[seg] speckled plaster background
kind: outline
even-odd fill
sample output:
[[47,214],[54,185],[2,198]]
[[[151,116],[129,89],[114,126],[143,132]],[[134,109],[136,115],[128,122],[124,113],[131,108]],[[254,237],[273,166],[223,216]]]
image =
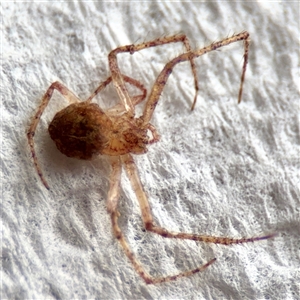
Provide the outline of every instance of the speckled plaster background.
[[[2,244],[1,299],[299,299],[300,266],[299,155],[299,2],[235,2],[219,1],[210,3],[194,2],[48,2],[1,2],[1,134]],[[160,142],[149,147],[147,155],[135,157],[143,184],[149,196],[155,221],[172,230],[233,237],[254,236],[276,231],[279,235],[271,240],[232,247],[166,239],[143,231],[138,204],[125,176],[120,200],[121,226],[133,250],[149,272],[154,275],[175,274],[183,270],[194,268],[216,256],[217,262],[203,273],[171,283],[148,287],[135,272],[112,234],[110,220],[104,205],[108,188],[109,163],[103,158],[88,162],[72,160],[59,153],[47,134],[47,125],[56,112],[67,103],[56,93],[38,127],[36,139],[38,156],[51,189],[47,191],[42,185],[34,170],[26,140],[25,130],[44,93],[52,81],[59,80],[84,100],[109,74],[107,56],[114,47],[184,32],[190,39],[193,48],[198,48],[242,30],[248,30],[252,39],[242,104],[236,105],[243,52],[242,42],[196,59],[200,91],[195,112],[189,110],[193,96],[193,79],[187,62],[175,67],[151,121],[163,137]],[[165,63],[185,50],[181,45],[169,45],[131,55],[120,55],[119,62],[123,72],[143,82],[149,90]],[[111,86],[98,97],[98,103],[105,108],[118,99]]]

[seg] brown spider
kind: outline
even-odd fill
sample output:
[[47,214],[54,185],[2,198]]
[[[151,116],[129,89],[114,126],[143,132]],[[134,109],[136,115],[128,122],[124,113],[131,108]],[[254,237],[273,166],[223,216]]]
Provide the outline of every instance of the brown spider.
[[[248,58],[249,40],[249,33],[245,31],[229,37],[198,50],[192,51],[186,35],[180,35],[165,37],[135,45],[129,45],[116,48],[108,54],[109,66],[112,75],[104,81],[87,100],[82,102],[66,87],[58,82],[53,82],[46,92],[38,109],[30,125],[27,136],[35,167],[41,180],[47,189],[49,188],[38,163],[34,147],[34,136],[39,121],[55,90],[61,93],[71,104],[56,114],[49,126],[49,133],[59,150],[67,156],[80,159],[89,160],[100,154],[108,155],[112,169],[110,176],[110,186],[107,198],[107,209],[111,216],[112,225],[114,234],[124,249],[126,255],[133,265],[136,271],[147,284],[160,283],[170,281],[202,271],[214,262],[216,257],[205,264],[192,270],[182,272],[176,275],[156,278],[147,273],[130,248],[118,224],[119,213],[117,207],[120,194],[120,185],[122,165],[124,167],[140,205],[143,222],[146,229],[167,238],[174,238],[228,245],[250,242],[272,238],[274,234],[258,237],[236,239],[232,238],[201,235],[190,233],[173,232],[154,224],[148,199],[140,181],[137,169],[131,154],[146,154],[148,145],[157,142],[160,138],[154,126],[149,123],[158,101],[169,76],[172,72],[175,65],[184,61],[190,61],[193,74],[196,93],[192,106],[192,111],[195,107],[198,89],[198,83],[194,59],[204,54],[238,41],[244,41],[244,59],[238,98],[238,103],[241,102],[243,86]],[[117,54],[124,52],[134,53],[143,49],[182,41],[187,51],[167,63],[155,81],[141,117],[135,119],[135,106],[146,98],[146,89],[140,82],[120,73],[117,61]],[[100,108],[97,103],[91,103],[92,99],[112,81],[120,99],[120,103],[105,111]],[[129,83],[142,91],[141,95],[130,97],[125,82]],[[151,131],[151,138],[147,135]]]

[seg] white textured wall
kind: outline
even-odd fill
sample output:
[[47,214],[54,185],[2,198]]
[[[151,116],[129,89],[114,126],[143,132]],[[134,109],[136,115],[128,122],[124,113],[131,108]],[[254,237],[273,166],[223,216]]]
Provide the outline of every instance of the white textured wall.
[[[2,146],[1,150],[2,186],[2,299],[143,299],[192,299],[299,299],[300,220],[299,205],[299,20],[299,3],[235,3],[222,1],[209,4],[195,2],[67,3],[2,3],[1,84],[1,110]],[[149,147],[148,154],[135,157],[157,223],[174,230],[232,237],[255,236],[276,231],[280,235],[272,240],[231,247],[165,239],[143,231],[138,205],[127,179],[123,179],[120,207],[122,227],[134,251],[150,273],[156,275],[174,274],[198,266],[216,256],[217,262],[203,273],[171,283],[147,287],[135,272],[111,232],[110,218],[104,207],[108,185],[109,166],[104,157],[89,163],[73,160],[59,153],[47,134],[47,125],[56,112],[67,104],[56,94],[40,123],[36,139],[38,157],[51,188],[48,192],[42,185],[34,170],[26,140],[25,130],[44,92],[53,81],[60,80],[84,100],[109,73],[106,55],[115,47],[178,33],[186,33],[195,49],[243,30],[250,31],[252,41],[242,104],[236,105],[243,52],[242,42],[235,44],[197,59],[200,92],[195,112],[189,110],[193,96],[193,81],[188,63],[176,67],[159,102],[152,121],[163,137],[159,143]],[[166,62],[184,51],[182,45],[170,45],[130,55],[120,55],[119,62],[123,72],[143,82],[149,90],[154,80]],[[117,97],[112,87],[99,96],[100,105],[110,104]]]

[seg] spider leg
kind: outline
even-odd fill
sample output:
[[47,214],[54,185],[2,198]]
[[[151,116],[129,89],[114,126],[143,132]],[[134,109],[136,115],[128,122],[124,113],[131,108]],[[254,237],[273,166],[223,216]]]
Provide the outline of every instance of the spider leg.
[[[244,60],[241,78],[238,100],[238,104],[241,102],[243,87],[248,59],[249,44],[250,42],[249,33],[245,31],[238,34],[232,36],[220,41],[215,42],[208,46],[201,49],[195,51],[191,51],[180,55],[169,62],[164,68],[158,76],[154,84],[145,106],[143,116],[142,115],[144,125],[150,122],[155,108],[159,100],[161,94],[166,83],[176,64],[181,62],[190,60],[194,58],[198,57],[222,47],[243,40],[244,42]],[[193,110],[195,102],[192,107]]]
[[[142,91],[141,95],[134,96],[132,97],[133,103],[134,106],[138,104],[146,98],[147,91],[143,84],[139,82],[139,81],[132,78],[123,74],[122,75],[124,81],[128,83],[133,85]],[[95,96],[109,84],[112,82],[112,78],[110,75],[105,81],[100,84],[97,88],[89,97],[86,101],[86,102],[90,103]],[[119,112],[120,110],[124,110],[124,106],[120,103],[109,109],[105,112],[115,112],[115,111]]]
[[132,251],[121,230],[118,224],[118,218],[120,214],[117,210],[117,204],[119,199],[120,191],[120,185],[122,164],[119,156],[115,157],[109,157],[111,163],[112,169],[110,176],[110,186],[107,199],[107,207],[108,211],[111,215],[112,225],[114,234],[117,239],[120,243],[123,248],[126,255],[131,262],[137,272],[147,284],[161,283],[175,280],[182,277],[191,275],[202,271],[206,268],[216,260],[215,258],[211,260],[207,263],[195,269],[177,274],[177,275],[162,277],[155,278],[148,274],[145,270]]
[[43,175],[39,164],[37,158],[34,146],[34,137],[36,129],[41,117],[51,98],[53,94],[53,91],[56,90],[65,98],[71,103],[75,103],[79,101],[79,99],[66,87],[62,84],[58,82],[55,82],[51,84],[51,85],[43,96],[42,101],[35,114],[30,124],[29,128],[27,132],[27,137],[30,148],[31,153],[34,163],[34,165],[41,180],[46,188],[49,189],[49,186]]
[[[143,84],[139,82],[139,81],[125,75],[122,75],[124,79],[124,81],[132,85],[141,90],[142,94],[135,96],[132,97],[132,101],[134,107],[135,106],[140,103],[146,98],[147,92],[147,91]],[[119,113],[124,112],[124,107],[123,103],[119,103],[114,106],[106,111],[105,112],[105,113],[115,115]]]
[[110,184],[110,185],[107,197],[107,209],[109,213],[116,211],[117,206],[120,194],[120,186],[121,176],[122,166],[121,161],[119,156],[108,156],[109,159],[111,164],[112,169],[109,180]]
[[99,86],[96,89],[88,98],[87,100],[86,98],[86,102],[90,103],[95,96],[102,90],[110,83],[111,83],[112,79],[111,75],[110,77],[108,77],[105,81],[101,82]]
[[190,240],[206,242],[211,243],[228,245],[233,244],[239,244],[248,242],[252,242],[260,240],[264,240],[275,236],[275,234],[271,234],[259,237],[245,238],[238,239],[223,237],[217,237],[205,235],[199,235],[190,233],[174,232],[168,230],[162,227],[155,225],[153,219],[149,203],[145,192],[140,181],[137,169],[133,159],[130,154],[126,154],[121,157],[123,163],[130,181],[133,189],[136,195],[140,205],[142,217],[146,230],[151,231],[164,237],[169,238],[187,239]]
[[[182,42],[187,50],[187,54],[191,53],[191,48],[188,39],[185,35],[173,35],[175,36],[165,37],[159,38],[152,41],[146,42],[140,44],[134,45],[121,46],[110,52],[108,57],[110,70],[111,70],[112,78],[114,85],[125,108],[128,113],[134,115],[133,107],[132,102],[129,95],[124,82],[123,77],[118,66],[117,61],[117,54],[127,52],[131,54],[144,49],[157,46],[171,43]],[[198,92],[199,89],[198,84],[198,80],[193,55],[188,60],[190,61],[193,74],[194,78],[195,90],[195,94],[192,110],[195,105]]]
[[128,244],[118,224],[119,211],[115,211],[111,212],[111,216],[113,231],[115,236],[120,243],[127,257],[130,261],[134,267],[136,271],[144,281],[148,284],[154,284],[172,281],[179,279],[179,278],[189,276],[195,274],[204,270],[211,264],[216,261],[216,257],[205,264],[193,270],[185,271],[175,275],[163,277],[154,277],[150,275],[146,272],[141,264],[138,260]]
[[148,141],[148,144],[152,144],[158,142],[160,140],[160,136],[157,131],[155,127],[152,124],[148,123],[147,126],[147,128],[151,131],[152,135],[152,139]]

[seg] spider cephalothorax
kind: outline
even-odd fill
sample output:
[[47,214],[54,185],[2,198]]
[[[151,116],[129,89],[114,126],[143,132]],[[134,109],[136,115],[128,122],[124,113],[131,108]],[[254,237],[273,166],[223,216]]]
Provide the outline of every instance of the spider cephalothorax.
[[[248,58],[249,38],[248,32],[242,32],[214,43],[204,48],[192,51],[185,35],[179,35],[161,38],[140,44],[123,46],[111,51],[108,57],[111,76],[104,81],[86,101],[82,102],[66,87],[58,82],[54,82],[47,90],[28,130],[27,135],[35,167],[44,185],[49,188],[39,166],[34,147],[34,137],[37,126],[43,112],[51,99],[54,89],[59,92],[72,104],[56,114],[49,127],[49,132],[58,149],[67,156],[86,160],[100,154],[107,154],[111,164],[110,185],[107,198],[107,209],[110,214],[114,233],[137,272],[147,284],[160,283],[174,280],[200,272],[216,261],[215,257],[205,264],[190,271],[185,271],[173,276],[155,277],[148,274],[133,253],[124,236],[118,224],[119,213],[117,208],[120,192],[121,171],[123,165],[140,205],[142,218],[146,229],[167,238],[186,239],[228,245],[263,240],[274,236],[274,234],[251,238],[243,238],[239,239],[201,235],[190,233],[173,232],[154,224],[148,200],[140,181],[135,163],[131,154],[144,154],[147,150],[146,145],[159,141],[159,136],[154,127],[150,122],[157,103],[169,76],[172,72],[175,65],[184,61],[189,61],[191,65],[196,93],[192,106],[194,109],[198,90],[198,82],[194,59],[202,55],[222,47],[241,40],[244,42],[244,60],[238,99],[238,103],[241,101],[243,86]],[[145,105],[144,111],[141,117],[135,119],[135,106],[146,98],[146,90],[140,82],[121,73],[117,61],[117,54],[124,52],[132,54],[140,50],[174,42],[182,42],[186,48],[186,52],[172,59],[163,69],[156,79]],[[91,102],[94,97],[112,81],[120,99],[120,103],[105,111],[96,104]],[[126,87],[125,82],[134,86],[142,91],[142,95],[130,96]],[[153,137],[147,136],[150,131]]]

